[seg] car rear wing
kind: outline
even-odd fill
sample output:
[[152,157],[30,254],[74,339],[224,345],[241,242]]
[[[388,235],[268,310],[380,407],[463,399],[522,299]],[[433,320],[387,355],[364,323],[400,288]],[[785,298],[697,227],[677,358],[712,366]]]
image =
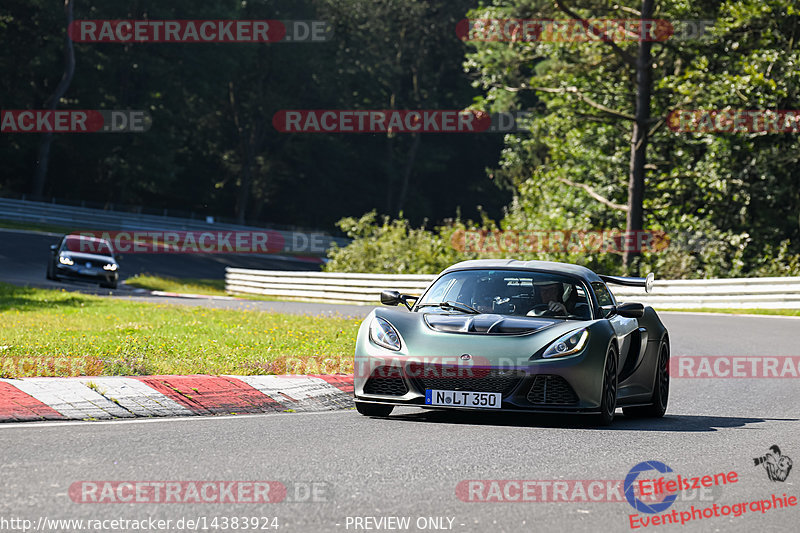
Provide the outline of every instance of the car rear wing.
[[646,293],[651,293],[655,277],[653,273],[649,273],[645,278],[637,277],[625,277],[617,276],[599,275],[600,278],[607,283],[626,286],[644,287]]

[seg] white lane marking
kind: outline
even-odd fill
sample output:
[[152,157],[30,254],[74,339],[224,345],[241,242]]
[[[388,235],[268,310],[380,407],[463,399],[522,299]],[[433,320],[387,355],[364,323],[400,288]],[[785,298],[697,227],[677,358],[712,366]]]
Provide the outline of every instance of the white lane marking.
[[239,300],[238,298],[227,296],[205,295],[186,293],[182,293],[159,291],[151,291],[150,294],[154,296],[158,296],[174,298],[201,299],[221,300],[234,301]]
[[89,377],[78,379],[85,384],[92,383],[97,387],[97,391],[111,401],[115,400],[124,408],[138,416],[146,417],[151,416],[195,416],[194,412],[179,404],[170,398],[136,379],[125,377]]
[[758,318],[771,319],[775,318],[786,319],[800,320],[800,316],[773,315],[759,314],[738,314],[728,313],[706,312],[694,312],[672,311],[657,311],[658,314],[673,315],[682,315],[705,316],[714,316],[737,317]]
[[129,418],[134,416],[131,412],[121,407],[88,387],[78,380],[59,378],[25,378],[17,380],[2,380],[10,383],[18,389],[50,407],[68,418],[76,419],[93,418],[99,419],[120,418]]
[[168,423],[231,420],[243,420],[253,418],[276,417],[295,417],[318,416],[348,414],[357,414],[355,409],[343,409],[336,411],[303,412],[293,413],[267,413],[232,415],[187,417],[163,418],[144,418],[92,421],[81,420],[54,422],[18,422],[0,423],[0,430],[15,428],[34,428],[86,425],[94,426],[99,425],[130,424]]

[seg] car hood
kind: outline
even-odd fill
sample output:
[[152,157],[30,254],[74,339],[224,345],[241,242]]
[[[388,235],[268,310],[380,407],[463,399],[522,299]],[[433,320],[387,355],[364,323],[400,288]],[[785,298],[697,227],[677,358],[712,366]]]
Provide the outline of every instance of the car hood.
[[490,314],[472,315],[453,313],[438,313],[410,312],[397,308],[377,307],[367,318],[362,327],[363,341],[366,349],[377,354],[382,350],[372,347],[368,339],[368,325],[374,316],[384,318],[395,327],[401,338],[401,349],[391,355],[405,357],[458,357],[466,353],[483,358],[491,363],[499,358],[521,364],[562,336],[579,329],[597,324],[597,320],[588,321],[538,317],[518,317]]
[[533,333],[544,328],[550,327],[562,321],[543,318],[505,316],[494,314],[480,314],[476,315],[429,313],[422,313],[426,324],[433,330],[438,331],[457,333],[472,333],[492,335]]

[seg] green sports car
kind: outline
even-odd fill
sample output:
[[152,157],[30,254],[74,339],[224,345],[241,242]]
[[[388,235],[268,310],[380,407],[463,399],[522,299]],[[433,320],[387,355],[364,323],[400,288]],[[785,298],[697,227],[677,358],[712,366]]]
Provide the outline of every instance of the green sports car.
[[442,272],[420,297],[383,290],[380,302],[391,307],[403,304],[404,309],[375,308],[360,326],[355,351],[354,393],[357,410],[366,416],[388,416],[395,406],[551,413],[591,413],[602,426],[610,424],[619,406],[626,416],[663,417],[669,394],[669,340],[667,331],[653,308],[637,303],[618,303],[606,283],[643,287],[649,293],[653,282],[652,273],[646,278],[601,276],[582,266],[553,262],[505,260],[475,260],[458,263]]

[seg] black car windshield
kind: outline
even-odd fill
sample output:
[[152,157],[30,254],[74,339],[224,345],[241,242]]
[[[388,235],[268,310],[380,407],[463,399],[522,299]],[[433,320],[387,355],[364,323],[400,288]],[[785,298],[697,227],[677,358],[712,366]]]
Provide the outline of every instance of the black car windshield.
[[62,249],[63,251],[78,252],[108,256],[114,256],[109,241],[85,236],[71,235],[66,237]]
[[467,312],[458,308],[457,304],[461,304],[482,313],[491,313],[503,315],[556,317],[576,319],[591,319],[590,302],[582,284],[577,279],[553,273],[507,270],[463,270],[449,273],[438,279],[417,305],[417,309],[440,309],[446,312]]

